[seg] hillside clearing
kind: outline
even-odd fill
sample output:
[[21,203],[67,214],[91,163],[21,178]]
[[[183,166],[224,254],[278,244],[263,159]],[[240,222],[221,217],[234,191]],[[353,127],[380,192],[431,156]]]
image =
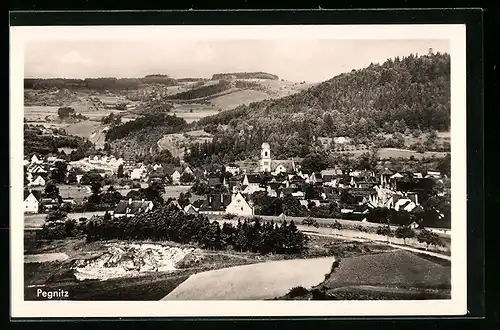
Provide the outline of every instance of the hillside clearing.
[[268,94],[261,91],[251,90],[247,90],[242,90],[231,93],[217,97],[211,100],[210,99],[210,103],[223,110],[227,110],[235,108],[240,105],[244,104],[248,104],[252,102],[258,102],[272,97]]

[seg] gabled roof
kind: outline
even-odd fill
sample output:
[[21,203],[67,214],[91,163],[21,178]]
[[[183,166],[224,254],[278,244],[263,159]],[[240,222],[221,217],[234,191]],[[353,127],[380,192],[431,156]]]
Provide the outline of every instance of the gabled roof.
[[204,202],[204,200],[197,200],[191,203],[194,207],[199,208]]
[[397,173],[393,174],[390,178],[392,179],[397,178],[401,178],[405,177],[403,175],[399,173]]
[[315,178],[315,179],[319,181],[322,180],[322,176],[321,173],[318,173],[316,172],[311,175]]
[[40,202],[42,200],[41,191],[37,190],[32,190],[31,192],[28,190],[24,190],[24,199],[22,200],[26,200],[30,193]]
[[[119,202],[114,211],[114,214],[136,214],[145,211],[148,207],[150,203],[150,201],[133,201],[129,204],[129,200],[123,200]],[[127,212],[127,209],[129,209],[129,212]]]
[[217,177],[213,176],[208,178],[208,182],[209,186],[213,186],[221,184],[221,182],[220,177]]
[[248,180],[249,183],[261,183],[261,179],[260,175],[256,174],[247,174],[246,176]]
[[271,170],[274,171],[280,165],[282,165],[287,171],[291,171],[295,168],[294,163],[294,161],[290,160],[271,160]]
[[384,175],[393,175],[393,172],[387,168],[386,168],[379,174]]

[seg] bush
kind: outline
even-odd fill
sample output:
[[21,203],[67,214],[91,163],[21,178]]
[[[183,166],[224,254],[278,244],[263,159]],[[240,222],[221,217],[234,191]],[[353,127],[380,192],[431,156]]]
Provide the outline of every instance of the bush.
[[312,217],[308,217],[304,219],[303,218],[302,225],[313,226],[316,228],[320,227],[319,226],[318,222],[313,218]]
[[292,298],[304,296],[308,294],[309,292],[307,289],[301,286],[298,286],[291,288],[288,293],[289,297]]
[[78,236],[86,234],[86,227],[85,222],[81,222],[74,219],[68,219],[64,221],[62,220],[53,221],[44,223],[43,228],[37,232],[38,238],[43,239],[50,239],[48,240],[57,239],[65,239],[65,238]]
[[342,225],[336,220],[334,220],[336,221],[328,226],[333,229],[340,230],[342,229]]
[[227,213],[223,215],[223,219],[227,219],[230,220],[235,218],[236,216],[236,215],[231,213]]
[[357,225],[355,228],[355,230],[362,232],[363,232],[367,233],[368,231],[368,229],[361,225]]

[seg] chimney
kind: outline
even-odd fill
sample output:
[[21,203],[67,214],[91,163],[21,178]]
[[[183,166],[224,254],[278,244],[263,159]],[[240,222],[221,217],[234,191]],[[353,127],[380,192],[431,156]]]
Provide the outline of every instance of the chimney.
[[129,198],[128,202],[129,206],[132,202],[132,198]]
[[224,202],[223,197],[225,196],[222,194],[221,193],[220,198],[221,204],[225,203]]

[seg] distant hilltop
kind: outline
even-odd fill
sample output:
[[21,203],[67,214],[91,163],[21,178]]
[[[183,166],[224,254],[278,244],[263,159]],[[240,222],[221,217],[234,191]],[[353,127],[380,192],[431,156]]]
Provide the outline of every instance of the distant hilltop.
[[279,76],[268,73],[262,72],[237,72],[235,73],[221,73],[215,74],[212,76],[212,80],[229,79],[260,79],[279,80]]

